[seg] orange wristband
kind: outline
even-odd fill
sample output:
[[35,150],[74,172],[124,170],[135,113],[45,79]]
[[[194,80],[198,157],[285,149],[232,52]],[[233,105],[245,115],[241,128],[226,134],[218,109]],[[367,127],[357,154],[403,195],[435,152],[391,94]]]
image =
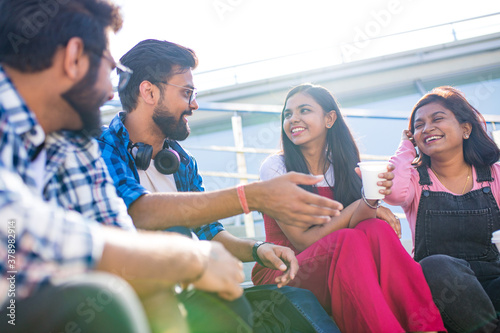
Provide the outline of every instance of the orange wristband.
[[242,209],[245,214],[249,214],[250,212],[246,198],[244,188],[245,184],[241,184],[237,186],[237,188],[238,198]]

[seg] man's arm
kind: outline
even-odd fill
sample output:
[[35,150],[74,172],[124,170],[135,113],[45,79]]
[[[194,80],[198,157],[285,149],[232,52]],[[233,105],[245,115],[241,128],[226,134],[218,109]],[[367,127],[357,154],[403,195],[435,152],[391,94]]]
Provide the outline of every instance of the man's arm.
[[[189,227],[199,226],[217,220],[240,214],[243,212],[239,202],[236,187],[212,192],[184,193],[160,193],[144,194],[131,204],[128,211],[137,227],[145,229],[162,229],[172,226],[181,225]],[[260,211],[287,224],[305,227],[330,221],[330,216],[337,216],[342,208],[341,204],[335,201],[309,192],[297,186],[297,184],[310,185],[317,183],[322,178],[292,172],[265,182],[255,182],[245,186],[246,197],[250,210]]]
[[[294,279],[299,269],[298,261],[295,256],[294,252],[290,248],[269,243],[265,243],[258,247],[257,251],[257,255],[266,267],[281,271],[284,273],[274,281],[278,284],[278,287],[284,286]],[[254,261],[253,254],[253,247],[256,242],[255,240],[239,238],[235,237],[226,230],[220,232],[212,239],[222,243],[227,250],[241,261],[246,262]]]
[[[138,228],[156,230],[176,226],[197,227],[221,219],[240,214],[243,212],[238,199],[236,188],[226,189],[212,192],[194,193],[150,193],[143,187],[139,183],[132,160],[125,149],[114,143],[112,134],[107,133],[107,139],[100,139],[99,143],[102,151],[102,157],[106,164],[119,196],[126,202],[129,214]],[[268,181],[252,183],[244,186],[249,209],[263,212],[270,216],[283,221],[292,225],[307,226],[328,222],[331,216],[336,216],[342,208],[342,204],[298,188],[297,184],[308,185],[316,184],[321,178],[292,172]],[[195,164],[193,174],[198,177]]]
[[[244,279],[242,263],[234,257],[219,242],[194,241],[186,237],[176,234],[161,232],[139,232],[127,231],[114,227],[103,226],[84,218],[78,213],[51,206],[32,194],[19,177],[0,168],[0,243],[5,244],[0,249],[0,254],[4,259],[0,261],[0,273],[5,277],[8,271],[16,270],[21,277],[16,286],[19,296],[26,297],[41,284],[52,278],[62,278],[86,272],[95,268],[118,275],[129,281],[141,295],[167,287],[179,282],[186,283],[193,283],[196,288],[216,293],[227,299],[234,299],[242,295],[242,290],[239,285]],[[15,249],[14,261],[7,262],[7,244],[12,244]],[[3,278],[0,282],[0,290],[4,290],[7,280]],[[0,295],[0,303],[4,299]]]
[[242,296],[242,289],[239,284],[244,281],[244,276],[241,262],[233,256],[218,242],[194,241],[186,237],[173,233],[143,231],[138,233],[132,233],[113,228],[103,227],[104,247],[102,257],[97,266],[98,270],[106,271],[122,277],[130,283],[140,295],[146,295],[177,283],[193,283],[196,288],[207,291],[216,292],[223,298],[232,300]]

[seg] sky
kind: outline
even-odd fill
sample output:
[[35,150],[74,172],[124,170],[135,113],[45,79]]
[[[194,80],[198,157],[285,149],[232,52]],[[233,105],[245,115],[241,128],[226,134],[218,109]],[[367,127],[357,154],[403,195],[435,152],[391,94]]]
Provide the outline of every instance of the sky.
[[[370,48],[371,40],[387,35],[500,12],[500,0],[354,0],[343,1],[331,0],[143,0],[115,0],[121,6],[124,17],[124,28],[111,39],[111,52],[117,59],[142,39],[153,38],[175,42],[191,48],[198,54],[199,66],[194,72],[195,76],[216,69],[305,52],[328,55],[329,49],[336,47],[342,51],[337,55],[347,61],[359,58]],[[411,44],[417,41],[403,37],[397,44]],[[384,44],[378,44],[383,48],[391,47]]]

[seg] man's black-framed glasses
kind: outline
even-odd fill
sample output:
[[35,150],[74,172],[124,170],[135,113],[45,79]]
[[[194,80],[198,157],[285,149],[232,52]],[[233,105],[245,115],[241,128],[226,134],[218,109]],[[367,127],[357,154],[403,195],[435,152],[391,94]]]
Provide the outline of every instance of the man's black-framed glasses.
[[113,67],[110,76],[114,92],[119,92],[123,90],[129,82],[130,78],[133,73],[133,70],[117,61],[116,61],[109,55],[104,51],[100,53],[90,47],[88,50],[89,51],[97,56],[101,57],[105,59],[112,64]]
[[168,85],[174,86],[180,88],[185,89],[188,93],[187,97],[189,102],[188,101],[189,106],[196,98],[197,94],[197,89],[195,88],[191,88],[174,84],[169,83],[165,81],[159,81],[162,83]]

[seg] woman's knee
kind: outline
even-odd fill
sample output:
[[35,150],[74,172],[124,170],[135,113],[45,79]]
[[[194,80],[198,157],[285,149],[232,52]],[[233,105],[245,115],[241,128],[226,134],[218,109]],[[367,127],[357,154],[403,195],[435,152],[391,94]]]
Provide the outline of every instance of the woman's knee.
[[370,219],[364,220],[358,224],[355,228],[355,229],[362,230],[366,232],[375,233],[379,233],[385,231],[391,231],[393,232],[391,227],[386,221],[376,218],[372,218]]
[[[354,228],[365,233],[369,239],[378,239],[383,238],[385,241],[389,237],[397,236],[392,228],[386,221],[376,218],[371,218],[373,219],[368,219],[361,222]],[[397,237],[394,239],[400,241]]]
[[366,237],[364,233],[359,230],[350,228],[344,228],[327,235],[329,243],[336,243],[340,245],[351,243],[358,243],[361,241],[366,241]]
[[476,280],[475,275],[466,261],[445,255],[438,254],[426,257],[419,262],[422,268],[425,277],[431,290],[448,289],[461,290],[468,280]]
[[474,273],[467,262],[467,261],[446,255],[440,254],[435,255],[427,256],[419,262],[425,275],[431,277],[436,276],[442,279],[444,277],[453,277],[459,274],[469,274],[474,275]]
[[344,228],[331,233],[320,239],[313,245],[309,247],[298,255],[299,263],[302,266],[313,258],[315,262],[325,260],[330,257],[339,250],[347,250],[351,248],[357,249],[361,244],[367,243],[366,237],[364,233],[356,229]]
[[478,327],[486,325],[481,332],[485,332],[494,328],[488,328],[495,325],[487,324],[496,321],[496,315],[494,307],[467,261],[444,255],[433,255],[425,258],[420,261],[426,279],[429,285],[435,303],[443,315],[443,319],[447,327],[451,328],[455,331],[466,332],[476,331]]

